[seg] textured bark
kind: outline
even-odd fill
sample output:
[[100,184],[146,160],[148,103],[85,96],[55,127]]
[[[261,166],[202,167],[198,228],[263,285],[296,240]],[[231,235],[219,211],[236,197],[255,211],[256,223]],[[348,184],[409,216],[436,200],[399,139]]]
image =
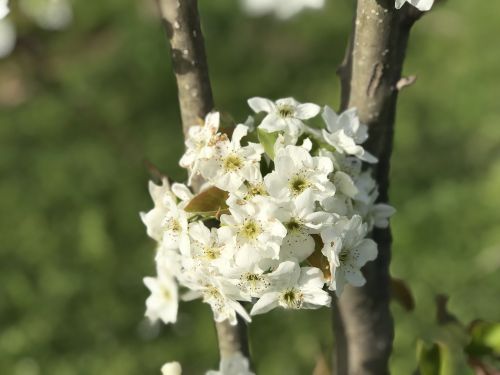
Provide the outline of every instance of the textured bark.
[[190,126],[198,124],[200,119],[213,109],[214,105],[210,81],[203,37],[201,30],[197,4],[197,0],[158,0],[163,22],[170,44],[173,69],[176,77],[183,128],[185,135]]
[[[197,125],[204,116],[213,109],[214,104],[210,81],[203,37],[200,22],[197,4],[197,0],[158,0],[159,7],[170,45],[171,50],[172,64],[177,83],[180,108],[184,134],[186,136],[190,126]],[[248,344],[246,323],[239,320],[237,326],[231,326],[226,322],[216,323],[217,334],[221,359],[226,358],[239,351],[249,358]],[[200,186],[200,180],[195,185]]]
[[[380,189],[379,202],[388,202],[390,159],[392,150],[396,104],[399,84],[411,26],[421,16],[420,12],[407,4],[400,10],[394,9],[394,0],[358,0],[351,38],[347,50],[345,59],[338,72],[342,83],[341,109],[356,107],[361,121],[369,126],[370,136],[366,148],[379,158],[379,162],[374,168],[374,174]],[[379,255],[376,261],[368,263],[364,268],[367,283],[361,288],[347,287],[334,310],[334,324],[336,328],[336,375],[389,374],[388,364],[391,351],[394,332],[393,320],[389,309],[390,291],[390,282],[389,269],[392,239],[390,229],[374,229],[373,236],[379,247]]]

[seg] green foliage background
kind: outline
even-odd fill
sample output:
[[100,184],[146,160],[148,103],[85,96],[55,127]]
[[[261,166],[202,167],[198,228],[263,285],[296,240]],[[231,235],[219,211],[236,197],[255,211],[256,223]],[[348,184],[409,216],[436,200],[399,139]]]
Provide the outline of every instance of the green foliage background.
[[[76,20],[68,31],[57,33],[38,30],[17,12],[13,16],[22,34],[14,55],[0,63],[0,374],[17,375],[116,375],[158,374],[163,362],[181,360],[188,375],[217,367],[215,337],[209,307],[197,302],[182,305],[178,325],[170,327],[150,327],[143,319],[146,290],[141,277],[152,274],[154,245],[146,236],[137,212],[152,207],[147,191],[148,172],[141,162],[146,158],[176,180],[186,178],[176,163],[183,150],[175,89],[164,34],[157,17],[153,0],[74,1]],[[465,323],[475,318],[496,319],[500,308],[500,125],[500,51],[497,37],[500,2],[448,1],[419,22],[413,33],[405,71],[419,76],[417,83],[401,94],[392,172],[392,202],[399,210],[393,221],[395,237],[392,274],[408,281],[416,297],[417,309],[410,314],[394,304],[397,331],[392,366],[394,374],[409,374],[415,369],[415,339],[432,335],[435,293],[449,293],[451,310]],[[287,22],[278,22],[271,17],[255,19],[243,15],[236,0],[200,0],[216,105],[243,121],[247,113],[246,98],[257,95],[275,98],[287,96],[338,106],[339,84],[334,72],[342,58],[352,15],[350,0],[330,0],[324,12],[307,12]],[[289,313],[278,311],[256,318],[251,328],[252,348],[260,374],[310,374],[319,354],[332,346],[329,310]]]

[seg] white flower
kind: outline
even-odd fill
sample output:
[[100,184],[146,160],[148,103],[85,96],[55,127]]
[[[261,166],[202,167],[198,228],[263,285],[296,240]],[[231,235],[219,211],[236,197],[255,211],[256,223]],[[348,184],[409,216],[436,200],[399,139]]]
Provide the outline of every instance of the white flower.
[[16,40],[17,36],[16,35],[16,30],[13,23],[8,19],[0,19],[0,58],[3,58],[9,56],[15,48]]
[[219,112],[213,112],[206,115],[204,123],[202,126],[192,126],[189,128],[188,135],[185,142],[186,150],[179,163],[181,167],[189,169],[189,179],[188,183],[191,184],[193,177],[199,173],[199,164],[201,159],[211,158],[213,149],[210,145],[210,143],[218,132],[220,121],[220,116]]
[[316,207],[312,192],[309,190],[300,195],[295,199],[281,206],[277,216],[287,229],[287,234],[283,241],[280,251],[280,260],[294,260],[301,262],[306,259],[314,252],[315,246],[315,242],[311,234],[319,233],[322,228],[332,222],[334,215],[321,211],[315,211]]
[[214,320],[217,322],[228,320],[231,325],[237,325],[236,313],[250,323],[251,318],[243,307],[238,301],[249,301],[248,297],[242,294],[238,287],[223,277],[210,275],[209,271],[203,272],[199,270],[192,272],[186,270],[182,280],[183,284],[190,289],[183,297],[183,300],[188,301],[201,297],[205,303],[210,305],[214,314]]
[[242,147],[240,143],[241,139],[247,134],[249,128],[244,125],[240,124],[234,129],[234,131],[230,142],[226,137],[222,136],[217,139],[214,146],[214,154],[209,158],[201,160],[199,168],[203,177],[219,188],[226,191],[232,192],[236,190],[242,185],[244,181],[257,181],[261,179],[260,166],[261,155],[264,151],[262,145],[250,142],[247,146]]
[[296,262],[289,261],[285,261],[269,276],[272,281],[271,285],[268,290],[255,304],[250,315],[255,315],[265,313],[279,306],[288,309],[315,309],[324,306],[328,306],[331,301],[329,294],[323,290],[324,282],[322,271],[314,267],[305,267],[301,268]]
[[286,19],[291,17],[300,12],[306,8],[321,9],[324,5],[324,0],[242,0],[244,8],[249,14],[258,16],[270,13],[275,13],[276,16],[281,19]]
[[321,234],[324,245],[322,253],[328,258],[332,275],[330,286],[330,290],[335,290],[338,296],[342,293],[344,285],[347,283],[358,287],[364,285],[366,281],[360,270],[368,261],[373,261],[377,256],[377,245],[373,240],[365,238],[367,233],[366,225],[362,223],[362,218],[358,215],[354,215],[350,220],[346,219],[342,219],[335,223],[332,227],[324,229]]
[[290,136],[291,138],[295,139],[302,134],[304,126],[303,121],[315,117],[322,110],[318,105],[310,103],[301,104],[292,98],[288,98],[280,99],[275,102],[265,98],[255,97],[248,100],[248,104],[256,113],[263,112],[268,113],[259,126],[259,127],[267,132],[271,132],[284,131],[286,135]]
[[328,177],[333,170],[333,165],[331,160],[326,157],[312,157],[305,148],[297,146],[289,145],[279,151],[275,159],[275,170],[266,176],[264,180],[270,195],[278,199],[288,200],[298,196],[307,191],[311,191],[314,199],[320,201],[335,194],[335,187]]
[[435,0],[396,0],[395,3],[396,8],[399,9],[403,6],[405,2],[407,2],[419,9],[421,11],[427,11],[431,9],[433,5],[434,1]]
[[8,0],[0,0],[0,20],[4,18],[8,15],[10,11],[8,3]]
[[162,273],[173,276],[178,276],[181,271],[182,257],[178,251],[165,247],[161,242],[155,257],[156,266],[159,273]]
[[210,229],[203,224],[203,222],[194,222],[189,225],[189,234],[191,239],[190,246],[190,256],[195,260],[208,267],[213,267],[220,268],[225,267],[232,257],[233,251],[224,243],[219,240],[218,233],[218,229],[214,228]]
[[147,228],[147,234],[152,238],[159,242],[160,242],[163,236],[163,232],[161,223],[166,214],[171,208],[171,207],[176,205],[175,197],[170,188],[170,184],[166,178],[161,181],[161,185],[157,185],[150,181],[148,185],[150,194],[154,204],[154,208],[147,213],[140,212],[141,218]]
[[249,267],[239,267],[228,269],[224,275],[230,279],[232,283],[239,287],[242,293],[250,297],[261,297],[270,285],[269,274],[264,273],[264,270],[256,264]]
[[359,188],[358,193],[354,198],[354,208],[363,218],[367,225],[368,232],[374,228],[372,227],[383,228],[387,228],[389,225],[389,218],[397,211],[391,206],[384,203],[374,203],[377,201],[379,194],[376,182],[371,175],[371,171],[365,171],[356,178],[356,184]]
[[243,205],[230,206],[231,215],[221,215],[221,227],[219,230],[219,237],[221,241],[227,244],[232,244],[235,248],[235,261],[240,266],[249,266],[267,258],[271,258],[278,259],[280,246],[286,234],[286,229],[279,220],[275,218],[276,207],[273,202],[265,197],[256,197],[253,201]]
[[[141,218],[147,228],[147,232],[149,236],[159,242],[168,249],[179,249],[183,252],[189,251],[188,225],[187,214],[182,208],[186,202],[182,202],[178,205],[174,194],[171,189],[167,179],[162,179],[162,185],[158,186],[150,181],[149,187],[150,193],[154,203],[154,208],[146,213],[140,213]],[[186,194],[185,190],[176,185],[176,191]]]
[[165,364],[164,364],[161,369],[162,375],[180,375],[182,374],[182,370],[181,365],[177,362],[170,362]]
[[146,315],[153,323],[159,319],[161,320],[166,324],[171,323],[175,323],[177,319],[178,303],[178,287],[173,277],[164,272],[160,272],[156,278],[150,277],[146,277],[143,279],[144,283],[150,291],[151,294],[146,301]]
[[329,107],[325,106],[322,116],[327,128],[322,130],[323,137],[326,142],[335,148],[337,152],[356,156],[362,160],[371,163],[377,162],[376,158],[368,152],[360,145],[368,139],[368,129],[366,125],[360,123],[359,119],[356,113],[356,109],[349,109],[338,115]]
[[211,370],[205,373],[207,375],[255,375],[250,369],[249,360],[238,351],[229,357],[224,357],[220,363],[220,367],[218,371]]

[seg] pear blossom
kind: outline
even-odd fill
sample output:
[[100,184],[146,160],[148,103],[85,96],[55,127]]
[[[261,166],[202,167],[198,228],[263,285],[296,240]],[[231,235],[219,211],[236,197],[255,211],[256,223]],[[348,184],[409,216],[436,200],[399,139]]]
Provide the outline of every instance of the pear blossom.
[[235,285],[239,287],[243,295],[255,298],[261,297],[263,293],[267,290],[270,284],[269,274],[265,273],[264,267],[255,264],[251,266],[241,267],[234,267],[226,275]]
[[[147,228],[148,235],[157,241],[162,242],[162,245],[170,249],[180,249],[185,252],[189,250],[188,227],[188,214],[181,208],[185,206],[185,202],[181,202],[181,204],[177,205],[177,197],[171,189],[167,179],[162,179],[162,185],[158,186],[151,182],[149,186],[151,196],[155,205],[153,209],[146,213],[141,213],[141,218]],[[185,190],[176,185],[176,191],[185,193]]]
[[421,11],[428,11],[432,8],[434,1],[435,0],[395,0],[395,5],[397,9],[399,9],[407,2]]
[[357,287],[364,285],[366,281],[360,270],[368,261],[373,261],[377,256],[377,245],[373,240],[365,238],[367,233],[366,226],[359,215],[355,215],[350,219],[342,219],[337,221],[333,226],[322,231],[321,235],[324,245],[322,252],[329,261],[332,277],[330,285],[330,289],[336,291],[337,295],[341,294],[346,283],[350,284]]
[[362,160],[370,163],[374,163],[378,160],[363,148],[360,144],[364,143],[368,137],[368,129],[366,125],[360,123],[356,113],[356,109],[349,109],[338,115],[329,107],[325,106],[322,116],[327,128],[322,130],[322,134],[325,141],[329,144],[334,147],[337,152],[356,156]]
[[164,364],[161,369],[162,375],[181,375],[182,373],[182,369],[181,365],[177,362],[170,362],[165,364]]
[[10,11],[9,7],[8,0],[0,0],[0,20],[4,18],[8,15]]
[[319,233],[323,227],[332,222],[334,217],[331,213],[316,210],[315,202],[313,196],[312,191],[307,191],[291,201],[281,206],[278,212],[277,216],[287,229],[287,234],[283,241],[280,251],[280,260],[295,260],[299,262],[303,261],[311,255],[315,248],[315,242],[311,234]]
[[221,240],[231,244],[235,247],[235,260],[237,265],[250,265],[267,258],[278,258],[281,243],[286,234],[286,229],[282,223],[275,217],[277,206],[263,196],[260,200],[240,206],[236,205],[229,208],[231,215],[221,215],[221,227],[219,231],[219,236]]
[[247,135],[248,129],[245,125],[240,124],[235,128],[230,142],[226,136],[222,135],[215,141],[214,148],[214,157],[200,160],[200,170],[203,177],[219,188],[231,192],[236,190],[246,181],[257,181],[261,178],[259,162],[264,151],[262,145],[250,142],[247,146],[241,146],[240,142],[243,137]]
[[175,323],[177,319],[178,303],[178,289],[177,284],[172,276],[164,272],[159,271],[157,278],[150,277],[146,277],[143,279],[144,283],[150,291],[151,294],[146,301],[147,310],[145,315],[153,322],[154,322],[160,319],[166,324],[171,323]]
[[[3,58],[9,56],[15,48],[17,36],[15,27],[11,20],[7,18],[0,18],[0,58]],[[4,8],[4,12],[6,11]]]
[[279,19],[287,19],[307,8],[316,9],[321,9],[324,5],[325,0],[242,0],[245,11],[251,15],[258,16],[273,12]]
[[250,369],[249,361],[244,355],[239,352],[236,352],[230,356],[222,358],[220,363],[220,367],[218,371],[211,370],[205,373],[207,375],[255,375]]
[[189,128],[188,135],[185,142],[186,147],[186,151],[179,161],[180,166],[189,170],[189,179],[188,184],[191,184],[193,177],[199,173],[199,168],[200,160],[209,158],[213,152],[213,148],[210,145],[219,129],[220,119],[220,112],[212,112],[207,114],[203,125],[192,126]]
[[210,305],[214,314],[214,321],[221,322],[226,320],[232,325],[236,325],[237,321],[236,314],[238,314],[244,319],[249,322],[252,320],[242,305],[237,301],[249,301],[250,299],[241,292],[237,286],[220,276],[213,276],[208,272],[200,272],[193,274],[187,270],[183,284],[191,289],[182,297],[184,301],[190,301],[201,297],[204,302]]
[[269,199],[269,194],[267,189],[261,174],[259,178],[251,182],[246,180],[238,189],[234,191],[229,193],[229,196],[226,202],[229,207],[241,206],[247,203],[256,200],[263,199],[259,197],[265,197]]
[[396,210],[391,206],[385,203],[376,203],[379,196],[378,187],[375,181],[371,175],[370,171],[365,171],[356,177],[356,184],[359,188],[358,193],[354,198],[354,205],[355,209],[363,218],[367,225],[369,231],[374,227],[381,228],[387,228],[389,224],[389,218],[395,214]]
[[279,306],[288,309],[316,309],[330,304],[331,299],[328,293],[323,290],[324,282],[322,271],[314,267],[305,267],[301,268],[296,262],[290,261],[285,261],[269,276],[273,281],[267,292],[255,303],[250,314],[255,315],[265,313]]
[[322,200],[335,193],[335,187],[328,177],[333,170],[333,165],[331,159],[324,157],[313,157],[304,147],[289,145],[279,151],[275,159],[275,170],[263,178],[270,195],[279,199],[290,199],[298,196],[307,191],[311,191],[315,200]]
[[267,132],[272,132],[283,131],[293,139],[295,139],[302,134],[304,127],[303,120],[310,119],[318,115],[321,109],[318,105],[311,103],[300,103],[292,98],[288,98],[280,99],[275,102],[265,98],[255,97],[248,100],[248,104],[255,113],[266,112],[267,116],[260,123],[259,127]]
[[[276,103],[259,97],[248,100],[253,111],[267,113],[262,123],[255,129],[255,118],[249,117],[244,124],[237,125],[231,135],[219,132],[220,115],[216,112],[207,115],[203,124],[190,129],[186,142],[186,151],[179,164],[189,170],[189,185],[198,174],[205,181],[196,197],[188,186],[163,179],[160,186],[150,182],[149,187],[154,206],[148,213],[140,213],[148,234],[157,242],[155,277],[145,277],[144,282],[151,293],[146,302],[146,317],[166,323],[175,322],[178,308],[178,288],[185,290],[180,299],[186,301],[199,298],[210,306],[216,321],[237,324],[237,315],[250,322],[250,316],[265,313],[277,307],[288,309],[314,309],[329,305],[332,301],[326,287],[340,295],[345,285],[360,286],[366,283],[360,269],[377,256],[377,243],[367,238],[371,229],[387,227],[394,208],[379,200],[379,191],[370,166],[363,166],[363,162],[375,163],[376,159],[361,146],[368,136],[367,127],[359,122],[355,109],[350,109],[338,115],[327,106],[323,111],[324,127],[308,126],[304,121],[317,115],[322,107],[311,103],[301,104],[291,98],[280,99]],[[244,356],[223,359],[218,370],[207,374],[252,374]],[[308,259],[312,262],[318,257],[329,264],[332,277],[326,281],[320,268],[303,266]],[[181,370],[177,363],[164,365],[163,373],[177,375]],[[262,131],[276,133],[263,137]],[[250,315],[246,309],[246,304],[251,305]]]
[[209,229],[203,222],[194,222],[189,225],[189,235],[191,240],[190,245],[190,253],[191,257],[205,267],[225,268],[227,263],[231,261],[233,253],[232,249],[219,239],[218,232],[221,229],[213,228]]

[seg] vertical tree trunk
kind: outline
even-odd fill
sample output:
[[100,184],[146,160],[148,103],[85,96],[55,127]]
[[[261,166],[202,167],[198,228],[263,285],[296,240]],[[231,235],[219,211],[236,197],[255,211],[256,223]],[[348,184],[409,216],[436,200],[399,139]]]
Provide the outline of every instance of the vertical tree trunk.
[[[421,13],[407,4],[400,10],[395,9],[394,0],[358,0],[353,26],[353,31],[347,51],[345,61],[339,69],[339,73],[342,83],[341,109],[356,107],[361,121],[369,126],[370,137],[366,148],[379,158],[379,163],[375,166],[374,175],[380,189],[379,202],[388,202],[390,159],[392,150],[396,104],[401,73],[411,26],[420,17]],[[373,236],[379,247],[379,255],[376,261],[367,264],[363,270],[367,280],[366,285],[360,288],[347,287],[334,309],[334,325],[336,329],[336,375],[389,374],[388,364],[394,333],[393,320],[389,309],[390,289],[389,267],[391,255],[391,229],[374,229]]]
[[[210,81],[203,37],[198,13],[197,0],[158,0],[161,15],[169,41],[171,50],[172,64],[177,83],[179,103],[185,137],[190,126],[197,125],[204,116],[214,108],[213,98]],[[249,359],[246,323],[238,319],[238,326],[231,326],[228,322],[216,323],[217,334],[221,359],[229,357],[239,351]]]

